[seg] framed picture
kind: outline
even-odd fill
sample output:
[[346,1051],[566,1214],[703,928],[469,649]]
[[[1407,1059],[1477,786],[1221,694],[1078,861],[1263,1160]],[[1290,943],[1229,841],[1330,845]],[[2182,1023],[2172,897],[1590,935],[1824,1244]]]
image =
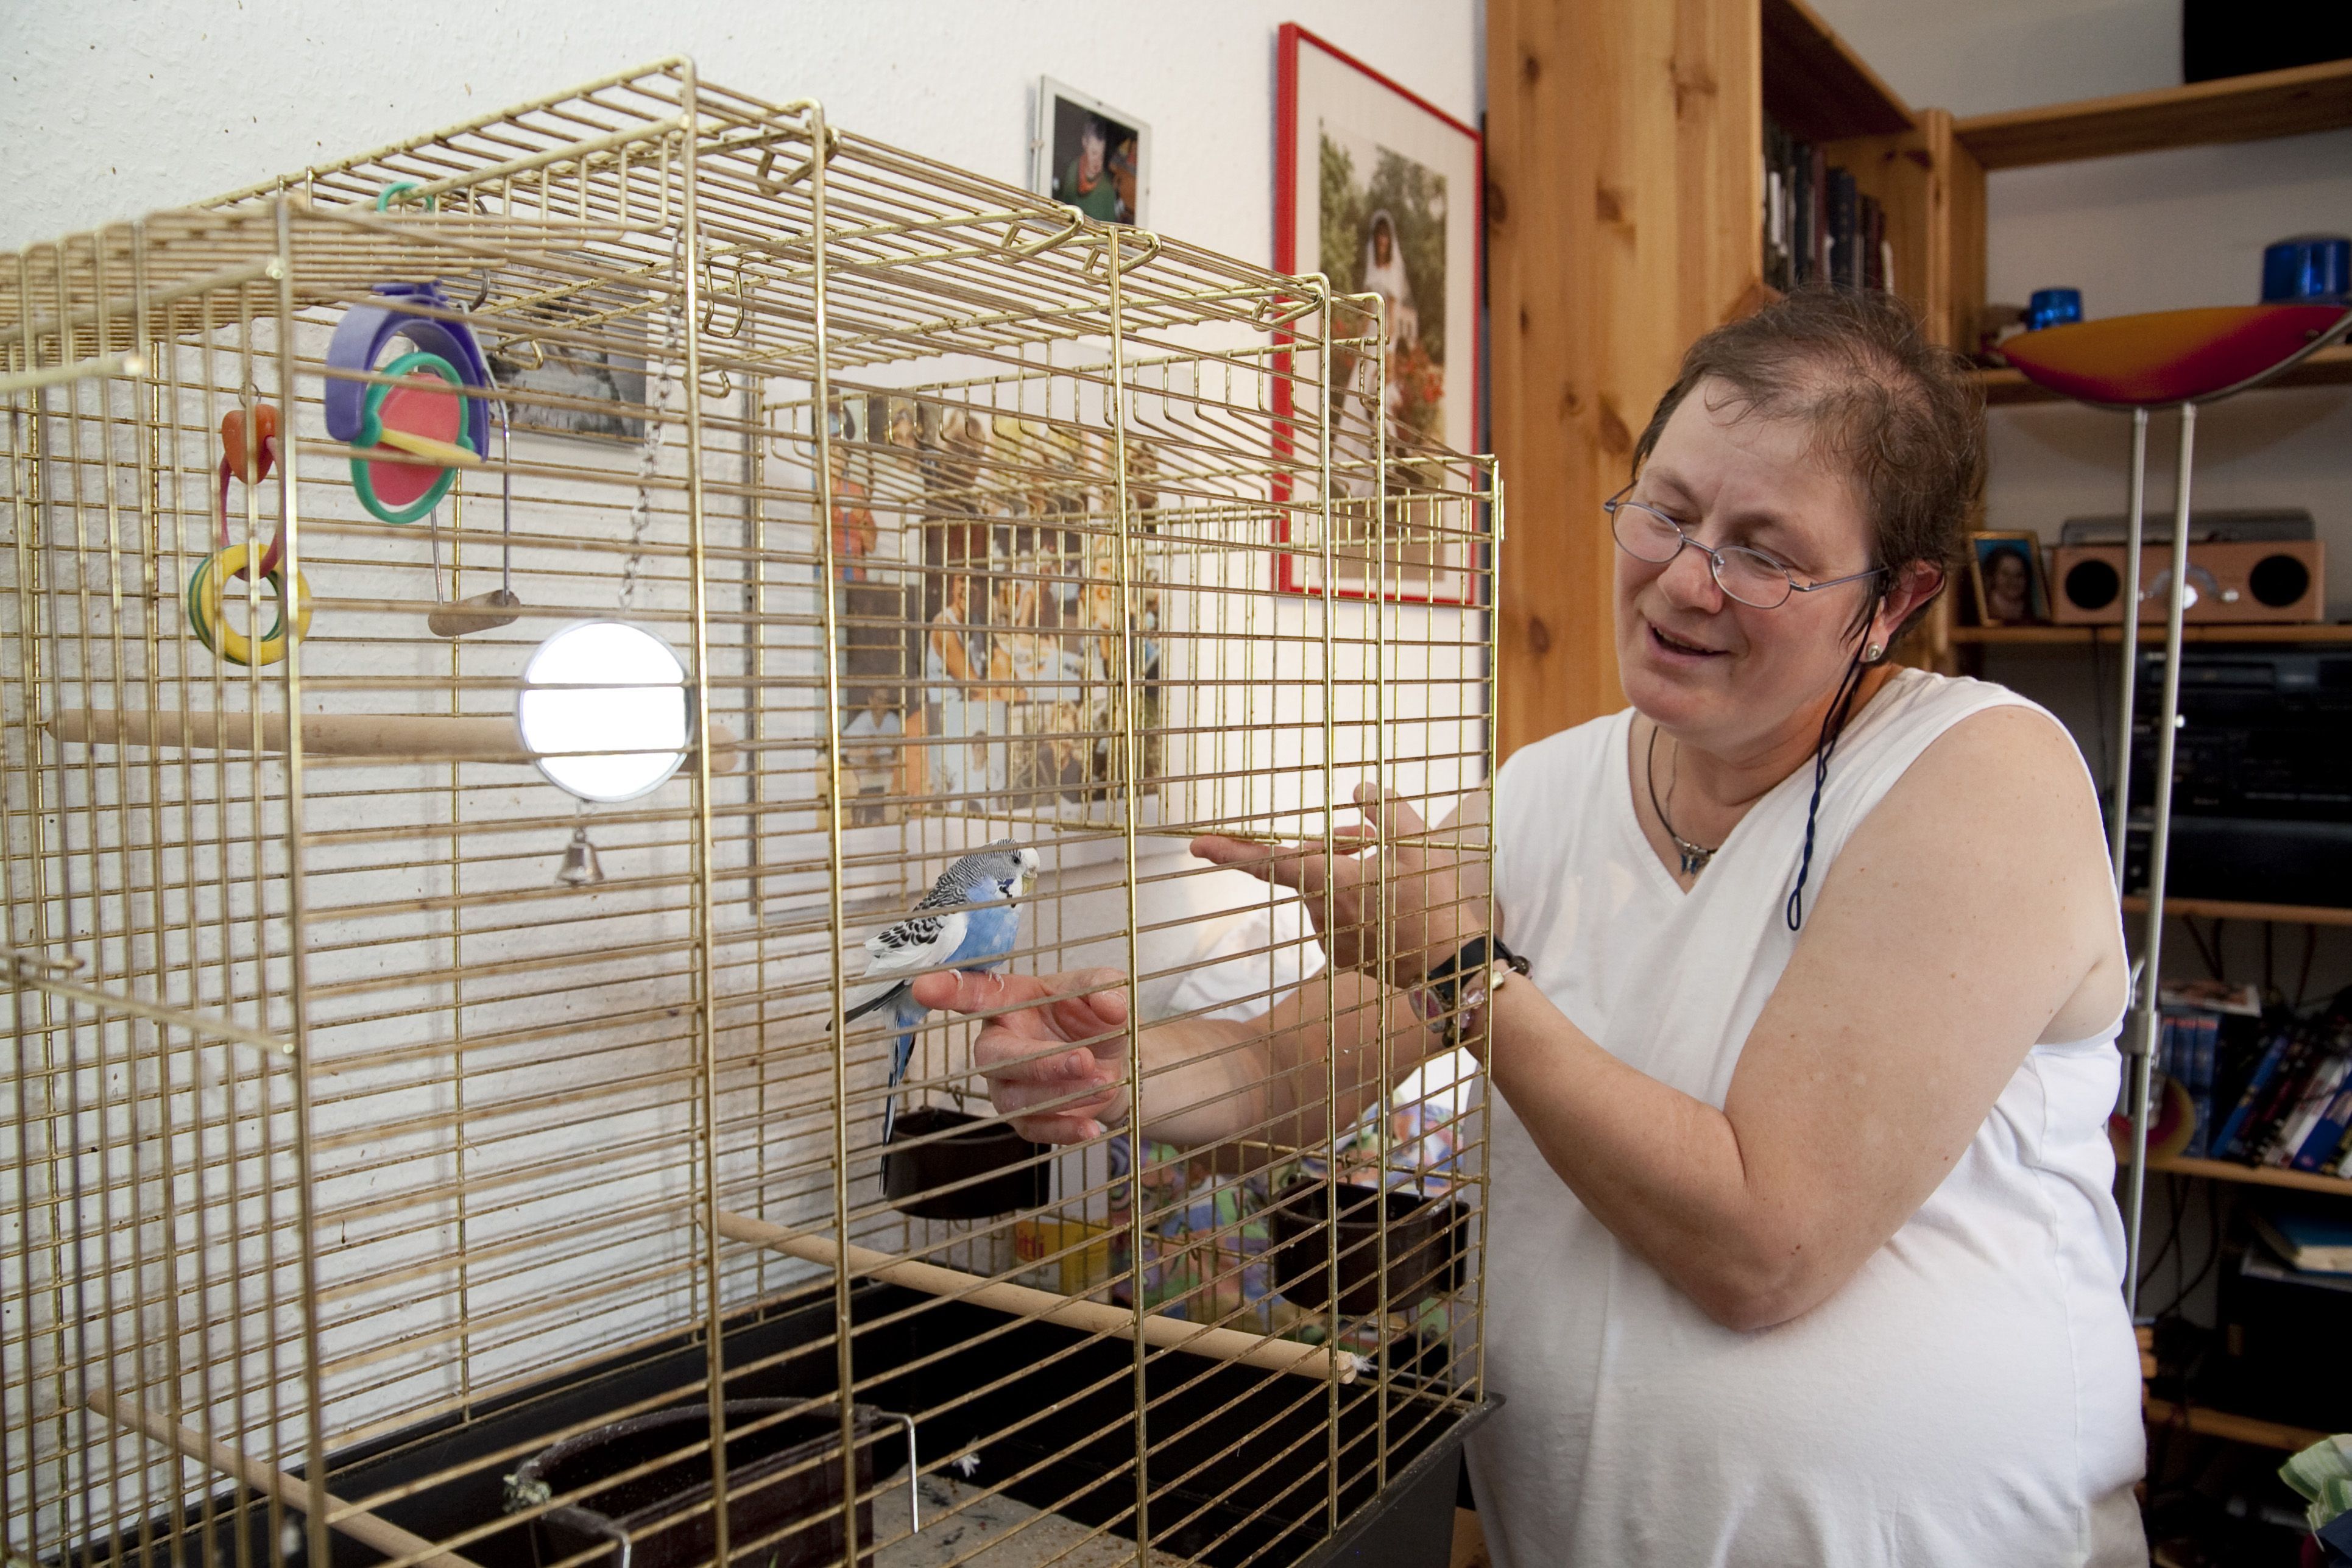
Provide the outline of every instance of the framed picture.
[[[1286,591],[1384,597],[1433,603],[1469,603],[1479,539],[1466,479],[1426,454],[1475,450],[1478,425],[1477,283],[1482,247],[1483,150],[1477,131],[1294,23],[1279,30],[1275,268],[1281,273],[1322,272],[1339,293],[1378,296],[1381,315],[1379,352],[1339,350],[1328,371],[1334,455],[1350,472],[1334,482],[1343,518],[1328,543],[1329,584],[1323,583],[1327,544],[1302,518],[1310,509],[1283,508],[1283,542],[1294,548],[1277,552],[1277,585]],[[1286,373],[1276,379],[1276,414],[1315,417],[1316,388]],[[1383,479],[1390,510],[1376,530],[1369,507]],[[1374,560],[1374,540],[1386,541],[1385,560]],[[1373,472],[1373,452],[1384,453],[1384,468]]]
[[1101,220],[1146,227],[1149,209],[1150,128],[1138,118],[1045,76],[1039,80],[1036,122],[1032,140],[1032,190]]
[[2038,534],[2022,531],[1983,531],[1970,534],[1970,574],[1980,624],[1987,626],[2041,625],[2050,621],[2050,597]]
[[511,340],[488,353],[488,363],[500,388],[512,395],[507,399],[510,426],[517,430],[604,440],[642,440],[648,377],[645,360],[566,342],[561,331],[566,319],[586,313],[583,307],[561,302],[542,307],[537,315],[556,331],[549,337]]

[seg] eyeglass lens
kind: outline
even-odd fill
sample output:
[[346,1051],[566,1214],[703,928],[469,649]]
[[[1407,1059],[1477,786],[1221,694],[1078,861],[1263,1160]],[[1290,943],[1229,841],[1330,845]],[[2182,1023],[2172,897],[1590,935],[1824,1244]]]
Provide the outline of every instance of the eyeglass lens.
[[[1754,607],[1775,608],[1790,597],[1794,584],[1784,568],[1766,556],[1743,547],[1734,546],[1711,552],[1711,566],[1717,584],[1727,596]],[[1635,558],[1654,563],[1670,563],[1686,543],[1702,549],[1668,519],[1637,503],[1620,501],[1614,512],[1613,531],[1618,543]]]

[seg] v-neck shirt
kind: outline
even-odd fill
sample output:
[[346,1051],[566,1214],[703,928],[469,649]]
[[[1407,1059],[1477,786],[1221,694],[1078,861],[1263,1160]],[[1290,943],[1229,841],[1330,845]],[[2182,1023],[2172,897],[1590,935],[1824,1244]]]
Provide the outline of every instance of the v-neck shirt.
[[[1471,1442],[1471,1473],[1497,1568],[1560,1564],[2102,1564],[2146,1561],[2131,1487],[2143,1471],[2137,1354],[2120,1293],[2123,1244],[2105,1128],[2121,1070],[2114,1027],[2085,1040],[2033,1046],[1945,1182],[1831,1300],[1793,1321],[1753,1334],[1724,1329],[1605,1228],[1554,1173],[1507,1103],[1493,1100],[1486,1366],[1506,1405]],[[1630,710],[1549,738],[1513,755],[1496,782],[1496,889],[1507,941],[1533,962],[1530,977],[1585,1034],[1630,1065],[1713,1106],[1722,1106],[1746,1039],[1799,941],[1783,918],[1801,852],[1813,769],[1803,766],[1754,803],[1686,892],[1643,834],[1633,796]],[[1856,713],[1832,761],[1818,816],[1809,901],[1856,826],[1935,739],[1978,711],[2025,701],[1998,686],[1902,670]]]

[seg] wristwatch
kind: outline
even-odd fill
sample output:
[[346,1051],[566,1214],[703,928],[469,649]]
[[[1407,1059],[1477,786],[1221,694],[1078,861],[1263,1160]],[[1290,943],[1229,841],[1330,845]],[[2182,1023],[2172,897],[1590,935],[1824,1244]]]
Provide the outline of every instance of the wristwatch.
[[1471,939],[1455,954],[1431,967],[1407,994],[1416,1016],[1449,1049],[1456,1045],[1491,996],[1515,974],[1525,975],[1531,967],[1529,961],[1511,950],[1496,935],[1484,934]]

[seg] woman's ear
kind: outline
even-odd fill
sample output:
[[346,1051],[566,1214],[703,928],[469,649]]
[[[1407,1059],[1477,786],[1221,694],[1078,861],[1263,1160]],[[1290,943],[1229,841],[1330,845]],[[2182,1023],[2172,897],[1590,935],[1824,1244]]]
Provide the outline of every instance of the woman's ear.
[[1890,647],[1895,634],[1920,606],[1931,600],[1944,586],[1946,574],[1936,563],[1917,560],[1898,570],[1872,622],[1868,641]]

